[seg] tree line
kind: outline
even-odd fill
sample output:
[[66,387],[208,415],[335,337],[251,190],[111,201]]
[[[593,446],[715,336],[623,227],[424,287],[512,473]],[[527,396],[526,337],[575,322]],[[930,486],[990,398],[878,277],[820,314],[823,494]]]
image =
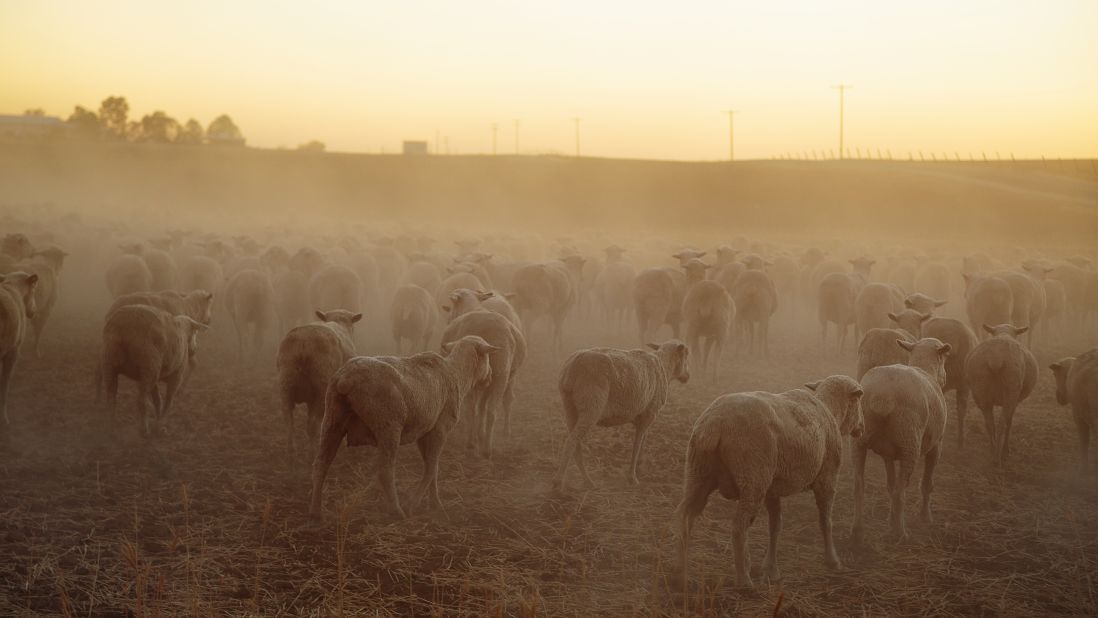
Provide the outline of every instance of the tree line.
[[[102,101],[96,112],[78,104],[67,120],[74,134],[81,137],[124,141],[185,144],[199,144],[208,143],[242,145],[246,142],[241,131],[229,115],[223,113],[205,127],[193,117],[182,123],[163,111],[157,110],[138,119],[131,119],[129,104],[125,97],[109,96]],[[41,109],[26,110],[25,115],[44,115]]]

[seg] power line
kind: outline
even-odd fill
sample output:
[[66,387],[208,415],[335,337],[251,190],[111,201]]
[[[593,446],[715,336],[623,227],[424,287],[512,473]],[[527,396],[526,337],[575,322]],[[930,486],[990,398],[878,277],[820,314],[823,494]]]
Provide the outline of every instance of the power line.
[[844,98],[845,90],[853,88],[853,86],[851,85],[841,83],[831,88],[839,90],[839,158],[842,159],[844,150],[843,146],[844,140]]

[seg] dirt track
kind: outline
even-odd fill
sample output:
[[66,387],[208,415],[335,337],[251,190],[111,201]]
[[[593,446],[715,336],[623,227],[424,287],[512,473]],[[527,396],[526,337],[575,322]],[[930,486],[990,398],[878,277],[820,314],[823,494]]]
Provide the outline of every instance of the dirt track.
[[[784,581],[747,592],[733,588],[729,525],[733,504],[714,495],[696,530],[692,571],[702,577],[687,596],[668,591],[666,566],[673,554],[667,525],[680,493],[684,448],[693,420],[717,394],[738,390],[784,390],[833,373],[853,371],[855,354],[821,354],[812,330],[778,324],[770,361],[730,360],[719,385],[698,379],[674,389],[646,444],[639,488],[624,482],[632,428],[597,430],[589,443],[598,489],[584,493],[574,475],[569,495],[553,495],[548,484],[564,434],[556,390],[557,362],[538,349],[521,373],[513,429],[492,462],[467,458],[453,436],[444,453],[440,485],[446,512],[396,521],[380,505],[373,478],[371,449],[341,449],[325,490],[325,522],[318,527],[307,521],[307,460],[288,461],[283,451],[283,427],[275,395],[273,362],[258,368],[240,368],[224,320],[203,340],[199,370],[186,389],[162,439],[145,443],[138,437],[132,412],[133,384],[122,388],[120,433],[114,440],[103,434],[91,379],[101,319],[61,307],[53,318],[41,360],[24,358],[17,372],[10,408],[13,430],[0,461],[0,614],[278,614],[479,615],[572,615],[689,614],[770,613],[779,602],[785,615],[906,614],[1082,615],[1098,613],[1094,574],[1098,561],[1098,481],[1075,479],[1076,439],[1069,411],[1055,405],[1051,374],[1043,369],[1038,388],[1017,416],[1008,471],[990,469],[981,417],[973,407],[968,420],[970,440],[965,452],[956,451],[954,417],[936,480],[933,526],[912,525],[912,540],[898,547],[886,540],[887,512],[882,466],[871,456],[868,475],[868,547],[855,555],[847,544],[852,499],[847,461],[836,506],[837,537],[845,571],[826,570],[810,493],[786,500],[779,552]],[[407,492],[421,472],[417,451],[407,446],[401,454],[398,483]],[[631,343],[631,335],[601,339],[572,323],[569,344]],[[750,545],[755,565],[762,560],[767,526],[763,517],[751,528]],[[1041,367],[1083,345],[1038,346]],[[918,491],[909,492],[909,517],[914,518]],[[378,349],[374,334],[365,350]]]

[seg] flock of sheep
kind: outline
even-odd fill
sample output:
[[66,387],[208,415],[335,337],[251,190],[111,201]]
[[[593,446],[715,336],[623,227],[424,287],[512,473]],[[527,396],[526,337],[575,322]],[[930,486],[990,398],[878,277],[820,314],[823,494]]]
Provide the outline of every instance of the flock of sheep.
[[[713,491],[738,501],[732,525],[737,582],[751,585],[745,535],[761,506],[769,513],[770,543],[763,570],[768,579],[779,578],[776,556],[782,497],[810,490],[815,496],[827,565],[840,565],[832,538],[832,505],[847,436],[854,466],[854,541],[863,533],[864,466],[871,451],[886,462],[893,536],[905,537],[905,493],[922,461],[920,518],[930,521],[934,476],[950,412],[944,394],[954,390],[958,448],[965,448],[965,418],[970,396],[984,416],[993,464],[1007,463],[1013,416],[1040,377],[1031,347],[1045,338],[1084,334],[1098,305],[1098,271],[1087,257],[1050,258],[1037,252],[1011,251],[998,256],[925,254],[878,246],[881,264],[870,258],[834,259],[830,254],[862,255],[840,246],[822,250],[738,239],[711,252],[686,248],[605,246],[565,239],[539,246],[502,237],[458,238],[455,248],[427,237],[268,239],[174,231],[163,237],[121,243],[104,277],[113,303],[105,314],[95,387],[106,394],[111,427],[120,376],[135,381],[141,433],[159,435],[174,400],[195,367],[202,337],[214,318],[233,324],[240,363],[268,362],[270,342],[281,336],[275,356],[288,451],[302,445],[313,461],[310,511],[320,518],[325,477],[341,443],[377,447],[379,484],[394,511],[403,517],[425,500],[438,509],[438,459],[450,433],[462,422],[469,454],[491,458],[498,416],[508,435],[516,385],[532,350],[560,361],[559,390],[567,434],[552,483],[562,492],[573,461],[587,486],[595,485],[584,463],[584,441],[592,428],[632,424],[635,430],[628,480],[638,484],[637,467],[647,432],[667,401],[671,383],[728,372],[726,352],[762,357],[769,353],[769,327],[777,315],[815,317],[826,349],[831,327],[841,354],[852,326],[858,359],[851,376],[806,376],[805,388],[782,393],[740,392],[720,396],[697,419],[688,443],[683,495],[675,514],[681,574],[685,582],[691,529]],[[6,431],[8,386],[21,348],[35,353],[58,295],[59,274],[69,253],[52,244],[53,236],[32,231],[5,235],[0,246],[0,406]],[[1097,348],[1052,363],[1059,403],[1072,406],[1085,470],[1090,430],[1098,420],[1098,352]],[[588,348],[564,357],[564,330],[577,321],[595,322],[614,334],[633,328],[639,349]],[[402,506],[394,480],[397,449],[415,441],[426,470],[410,499]],[[395,356],[359,356],[355,326],[387,319]],[[307,408],[304,442],[293,424],[298,405]],[[957,308],[957,318],[940,315],[943,306]]]

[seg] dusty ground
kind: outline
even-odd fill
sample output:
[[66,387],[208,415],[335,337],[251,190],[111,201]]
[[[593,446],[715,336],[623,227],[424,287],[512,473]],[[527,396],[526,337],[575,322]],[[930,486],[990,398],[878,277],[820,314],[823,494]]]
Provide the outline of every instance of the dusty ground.
[[[623,615],[770,614],[778,605],[783,615],[1095,615],[1098,611],[1095,575],[1098,560],[1098,479],[1074,477],[1076,435],[1067,410],[1056,406],[1048,361],[1095,344],[1091,341],[1038,346],[1042,372],[1038,388],[1017,416],[1008,470],[991,469],[979,412],[969,413],[970,442],[963,453],[955,448],[956,418],[952,418],[933,500],[937,522],[924,527],[913,516],[912,539],[899,547],[885,539],[887,510],[880,459],[869,460],[867,548],[854,554],[847,542],[851,513],[851,477],[845,464],[836,509],[837,535],[846,569],[835,573],[824,568],[814,505],[809,493],[786,500],[779,558],[785,580],[747,592],[733,588],[729,524],[733,504],[715,495],[696,529],[693,571],[699,578],[686,596],[668,590],[669,518],[679,497],[685,444],[693,421],[718,394],[738,390],[784,390],[833,373],[854,371],[855,354],[821,354],[811,329],[776,326],[772,358],[763,361],[733,358],[718,384],[700,380],[674,387],[671,402],[656,422],[647,444],[638,488],[624,483],[632,428],[599,430],[589,442],[598,489],[583,492],[575,475],[569,495],[552,494],[549,481],[564,434],[555,384],[559,363],[538,349],[523,370],[511,437],[501,440],[493,462],[467,458],[454,439],[444,453],[440,486],[446,512],[396,521],[378,504],[369,449],[341,449],[325,489],[325,523],[313,526],[306,517],[308,485],[305,459],[289,460],[283,452],[283,424],[275,400],[273,360],[256,369],[239,367],[223,321],[203,343],[201,366],[179,401],[166,438],[143,442],[132,416],[133,385],[123,387],[121,429],[115,439],[104,436],[91,380],[101,318],[61,307],[52,323],[41,360],[25,358],[18,369],[10,406],[13,427],[0,461],[0,614],[153,615]],[[597,337],[595,327],[571,324],[569,344],[632,343],[631,337]],[[421,470],[415,448],[404,448],[397,482],[408,491]],[[751,529],[750,545],[755,564],[761,562],[766,533],[765,515]],[[915,514],[916,492],[909,493],[909,514]]]

